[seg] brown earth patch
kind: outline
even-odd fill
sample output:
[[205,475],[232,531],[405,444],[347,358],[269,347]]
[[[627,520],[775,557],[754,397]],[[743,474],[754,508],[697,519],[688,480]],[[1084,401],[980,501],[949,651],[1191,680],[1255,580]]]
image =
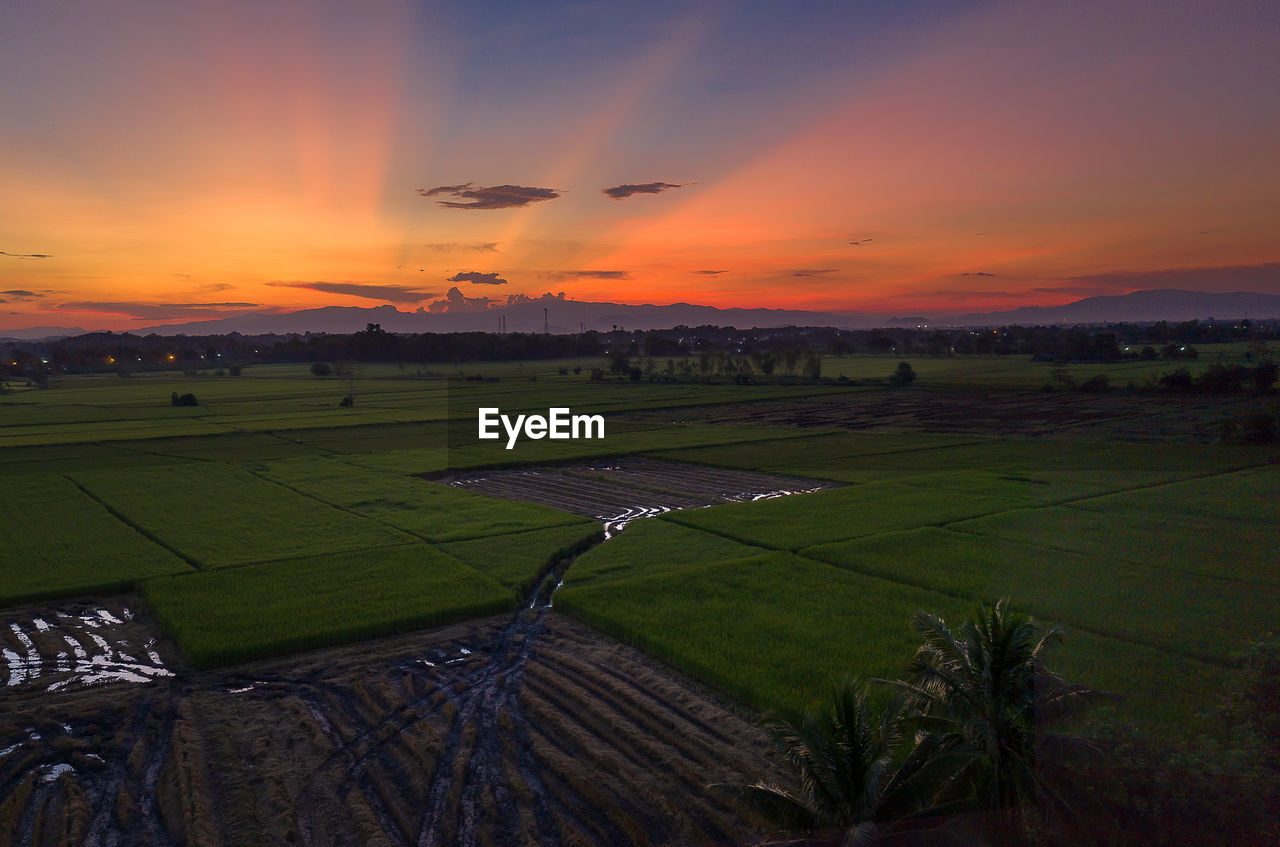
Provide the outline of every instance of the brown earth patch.
[[30,687],[0,693],[0,826],[15,845],[82,844],[492,844],[496,845],[744,843],[764,827],[705,786],[779,774],[762,733],[745,715],[650,658],[543,608],[427,632],[207,673],[182,672],[144,684],[111,684],[58,690]]

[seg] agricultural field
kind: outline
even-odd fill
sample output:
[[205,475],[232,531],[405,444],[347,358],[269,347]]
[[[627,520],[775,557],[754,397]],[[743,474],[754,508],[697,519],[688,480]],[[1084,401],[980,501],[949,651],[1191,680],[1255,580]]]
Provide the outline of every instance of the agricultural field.
[[182,645],[184,657],[195,667],[217,666],[477,618],[511,608],[517,598],[490,578],[427,545],[414,544],[383,550],[371,550],[276,561],[267,564],[148,580],[143,585],[143,595],[163,627]]
[[[47,818],[75,829],[86,808],[125,808],[108,828],[123,844],[149,833],[212,832],[210,821],[181,817],[211,802],[234,810],[240,831],[319,844],[325,836],[416,841],[448,837],[476,815],[512,821],[502,838],[532,844],[555,826],[558,838],[596,844],[750,836],[741,809],[699,796],[688,816],[668,792],[700,783],[699,768],[740,775],[775,768],[749,719],[763,710],[797,715],[844,677],[899,677],[918,642],[909,621],[921,609],[957,622],[998,596],[1067,634],[1052,661],[1068,678],[1123,695],[1107,712],[1163,738],[1214,730],[1216,703],[1236,678],[1238,650],[1277,624],[1280,463],[1276,448],[1195,443],[1231,404],[1039,392],[1040,364],[984,360],[916,360],[920,386],[905,390],[823,384],[701,385],[586,380],[587,361],[364,367],[352,409],[338,409],[342,380],[310,376],[306,365],[247,367],[242,377],[93,376],[7,396],[0,408],[0,656],[0,751],[0,784],[20,787],[0,802],[0,823]],[[260,731],[315,766],[317,776],[256,805],[208,768],[175,761],[179,751],[243,774],[264,752],[250,735],[209,729],[246,702],[262,728],[279,707],[304,736],[276,727]],[[475,440],[477,405],[539,412],[558,404],[606,416],[605,440],[522,442],[513,450]],[[897,357],[823,362],[855,379],[885,377]],[[107,733],[88,710],[136,710],[149,703],[153,714]],[[26,714],[65,708],[72,730],[34,732]],[[63,784],[43,781],[61,755],[74,771]],[[199,407],[169,406],[171,391],[197,393]],[[90,752],[130,775],[111,784]],[[91,687],[105,668],[132,685]],[[579,760],[611,776],[575,776]],[[124,767],[130,755],[150,757],[140,770]]]
[[13,604],[30,598],[118,591],[132,586],[138,579],[190,570],[188,563],[117,519],[110,511],[68,478],[51,475],[7,476],[0,490],[0,515],[4,515],[4,578],[0,582],[0,603]]

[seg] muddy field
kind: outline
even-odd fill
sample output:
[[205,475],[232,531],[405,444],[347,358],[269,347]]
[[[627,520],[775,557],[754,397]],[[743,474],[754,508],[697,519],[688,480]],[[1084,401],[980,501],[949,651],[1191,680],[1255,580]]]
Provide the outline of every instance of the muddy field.
[[36,610],[26,615],[11,612],[6,615],[6,624],[0,632],[0,684],[7,690],[41,690],[52,693],[114,682],[139,683],[173,675],[158,652],[159,640],[146,626],[134,620],[134,613],[128,605],[113,601],[99,604],[69,604],[49,613]]
[[746,471],[713,468],[645,458],[629,458],[551,467],[477,472],[436,478],[437,480],[497,497],[539,503],[604,522],[606,538],[622,530],[632,520],[679,509],[703,507],[719,503],[757,500],[816,491],[831,485],[803,479]]
[[1078,440],[1161,441],[1208,442],[1217,440],[1222,421],[1258,411],[1274,411],[1275,403],[1252,397],[1188,395],[1165,396],[1119,393],[1094,394],[1077,392],[901,390],[888,392],[859,392],[818,398],[711,406],[676,411],[667,410],[627,414],[628,419],[639,421],[840,428],[857,430],[881,427],[907,431],[1031,437],[1067,437]]
[[[775,773],[760,732],[749,720],[640,653],[612,642],[540,605],[517,615],[210,673],[153,674],[146,682],[71,682],[52,692],[45,674],[6,685],[0,698],[0,830],[16,845],[87,844],[306,844],[465,845],[745,843],[758,833],[760,825],[705,786]],[[146,637],[139,617],[124,621],[122,603],[80,605],[76,617],[100,608],[130,627],[115,643]],[[5,613],[6,624],[57,617],[55,609]]]

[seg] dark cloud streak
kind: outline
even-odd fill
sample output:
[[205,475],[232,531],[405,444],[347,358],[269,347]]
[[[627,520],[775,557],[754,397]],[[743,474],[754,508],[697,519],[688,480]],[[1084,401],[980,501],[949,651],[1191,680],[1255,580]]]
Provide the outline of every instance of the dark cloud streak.
[[429,243],[422,246],[434,251],[447,253],[454,252],[473,252],[490,253],[497,252],[498,242],[489,242],[469,244],[468,243],[446,242],[444,243]]
[[447,278],[446,281],[453,282],[468,282],[474,284],[497,285],[503,285],[508,283],[507,279],[499,277],[498,272],[486,273],[470,271],[468,272],[460,272],[451,277]]
[[265,284],[274,287],[285,287],[397,303],[414,303],[438,296],[438,292],[426,291],[410,286],[349,282],[303,281],[274,281]]
[[182,317],[227,317],[229,312],[235,313],[262,308],[261,304],[238,302],[200,303],[152,303],[136,301],[73,301],[45,307],[43,311],[63,312],[67,311],[109,314],[129,316],[137,320],[152,320]]
[[628,280],[632,278],[630,272],[619,270],[563,270],[543,272],[540,277],[552,280],[561,281],[579,279]]
[[472,187],[472,182],[459,185],[449,186],[439,186],[429,189],[414,189],[418,195],[424,197],[435,197],[441,195],[450,195],[460,200],[437,200],[438,204],[447,208],[487,210],[524,207],[533,203],[558,198],[561,193],[558,189],[518,186],[508,184],[478,188]]
[[688,184],[676,184],[659,181],[641,184],[625,184],[601,189],[602,193],[615,200],[622,200],[638,194],[657,194],[664,191],[684,187]]

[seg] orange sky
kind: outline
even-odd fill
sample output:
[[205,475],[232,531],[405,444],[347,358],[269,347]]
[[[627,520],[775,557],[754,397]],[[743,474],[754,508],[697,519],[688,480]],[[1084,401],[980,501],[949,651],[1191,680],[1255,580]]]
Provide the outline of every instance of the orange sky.
[[[63,326],[121,329],[256,310],[393,303],[403,310],[429,306],[455,285],[471,298],[562,291],[576,299],[938,314],[1010,308],[1159,286],[1280,292],[1272,264],[1280,259],[1280,25],[1265,4],[992,3],[955,4],[656,4],[643,10],[584,4],[475,10],[473,5],[270,3],[70,3],[9,4],[0,16],[0,328]],[[475,198],[414,190],[463,185],[549,189],[555,196],[500,208],[449,208]],[[612,200],[601,189],[648,183],[654,191]],[[497,274],[503,285],[448,280],[458,273]]]

